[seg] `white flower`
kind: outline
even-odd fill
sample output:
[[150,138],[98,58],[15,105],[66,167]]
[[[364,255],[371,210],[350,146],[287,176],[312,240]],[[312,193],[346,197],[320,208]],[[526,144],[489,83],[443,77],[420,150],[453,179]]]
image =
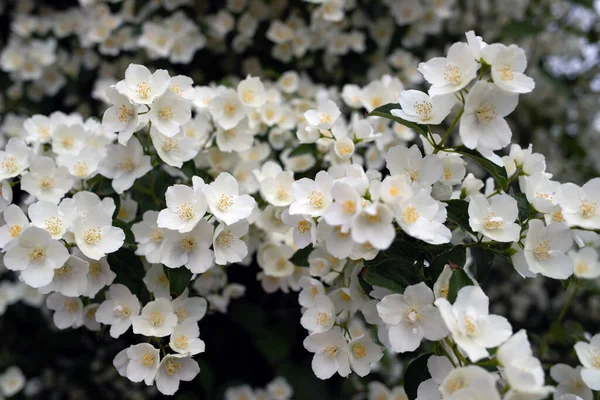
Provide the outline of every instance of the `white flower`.
[[186,162],[194,158],[200,150],[201,142],[193,137],[189,137],[184,133],[178,132],[170,137],[163,135],[153,125],[150,131],[150,133],[153,145],[156,150],[158,155],[162,161],[171,166],[179,168]]
[[108,156],[99,164],[98,169],[102,175],[112,180],[112,186],[115,191],[120,194],[132,187],[135,180],[143,176],[152,169],[150,157],[143,154],[143,150],[141,144],[136,139],[128,142],[127,146],[123,146],[118,144],[112,145],[108,145]]
[[319,171],[316,176],[314,181],[307,178],[303,178],[293,183],[291,188],[295,201],[290,206],[289,212],[291,215],[300,214],[304,214],[316,217],[323,215],[333,201],[332,196],[333,178],[325,171]]
[[562,215],[566,224],[571,227],[576,226],[589,229],[600,229],[600,210],[597,208],[600,204],[600,178],[594,178],[581,187],[571,183],[562,184],[557,193],[557,198],[558,202],[561,207]]
[[220,174],[212,183],[204,187],[204,192],[210,212],[220,221],[222,221],[229,225],[233,224],[250,216],[256,205],[255,199],[248,195],[239,195],[239,189],[237,180],[230,174],[225,172]]
[[118,133],[118,140],[121,145],[126,145],[138,127],[139,120],[138,113],[138,106],[133,104],[127,97],[119,93],[113,85],[106,90],[106,95],[113,105],[104,112],[102,120],[102,125],[109,131]]
[[370,336],[362,335],[351,340],[348,344],[349,359],[352,370],[362,377],[366,376],[370,373],[372,366],[376,363],[383,357],[383,353],[380,347],[373,342],[369,337]]
[[168,336],[172,333],[173,329],[177,324],[177,317],[169,300],[165,298],[160,298],[146,304],[142,310],[141,314],[132,318],[133,333],[140,334],[146,336],[163,337]]
[[127,364],[125,376],[133,382],[139,382],[144,381],[148,385],[152,385],[159,366],[160,358],[160,351],[150,344],[148,343],[140,343],[129,347],[126,351],[126,355],[129,360]]
[[277,377],[267,385],[266,389],[271,399],[276,400],[287,400],[292,399],[294,392],[292,386],[288,383],[284,377]]
[[316,302],[318,295],[325,295],[325,290],[323,284],[319,280],[307,277],[301,277],[299,283],[302,289],[299,295],[299,303],[302,307],[309,308],[314,306]]
[[496,379],[493,374],[478,366],[470,365],[469,366],[453,369],[446,377],[439,387],[443,400],[479,399],[496,400],[500,400],[500,396],[496,388]]
[[160,249],[165,236],[165,230],[158,227],[157,222],[159,212],[150,210],[144,212],[142,221],[134,224],[131,229],[137,244],[136,255],[145,256],[149,263],[155,263],[160,261]]
[[565,253],[571,248],[573,242],[572,233],[566,225],[561,223],[553,223],[547,226],[540,220],[530,220],[527,235],[524,241],[524,256],[528,269],[534,274],[539,273],[545,276],[555,279],[566,279],[573,274],[574,268],[574,263],[572,258]]
[[585,342],[577,342],[574,347],[579,360],[583,366],[581,373],[581,378],[589,388],[596,391],[600,390],[600,334],[596,334],[591,338],[589,343]]
[[281,215],[282,222],[293,228],[293,241],[297,249],[301,249],[304,248],[310,244],[316,244],[317,238],[317,231],[315,222],[312,218],[302,215],[289,215],[289,209],[286,209]]
[[247,220],[243,220],[231,225],[227,225],[223,223],[219,224],[215,230],[213,236],[213,245],[216,264],[224,265],[228,263],[234,263],[242,261],[244,257],[248,254],[248,248],[245,242],[239,238],[243,236],[248,232],[249,224]]
[[450,360],[446,357],[433,355],[428,358],[427,363],[428,370],[431,376],[431,378],[424,381],[418,386],[417,395],[417,400],[440,400],[442,396],[439,389],[440,385],[444,382],[445,378],[452,372],[454,368]]
[[201,297],[188,297],[188,291],[184,289],[184,292],[177,298],[172,301],[172,304],[174,311],[178,318],[178,323],[180,324],[187,321],[192,321],[197,322],[203,318],[207,311],[207,300]]
[[167,208],[162,210],[158,215],[157,224],[159,228],[165,228],[178,231],[183,233],[191,231],[205,215],[207,208],[207,201],[203,193],[204,183],[198,182],[193,188],[188,186],[178,184],[168,188],[165,195]]
[[387,167],[391,175],[405,174],[409,177],[412,183],[417,183],[424,187],[430,186],[439,180],[443,172],[442,162],[441,158],[433,154],[423,156],[417,145],[413,145],[412,147],[408,148],[404,146],[396,146],[391,148],[385,156]]
[[574,265],[574,273],[576,277],[586,279],[594,279],[600,277],[600,265],[598,253],[593,247],[585,247],[581,249],[569,251],[569,256],[573,259]]
[[362,244],[368,242],[375,248],[379,250],[384,250],[390,247],[396,235],[395,229],[393,223],[394,215],[391,209],[387,205],[380,203],[376,203],[363,208],[354,217],[351,224],[351,235],[354,242]]
[[182,233],[171,231],[166,232],[165,238],[160,249],[161,262],[170,268],[177,268],[183,265],[194,273],[202,273],[209,269],[213,264],[213,252],[210,248],[213,240],[213,225],[201,219],[194,229],[189,232]]
[[444,298],[436,299],[434,303],[439,309],[447,327],[450,331],[454,340],[461,350],[465,352],[471,361],[475,362],[489,356],[486,348],[497,347],[512,335],[512,328],[507,320],[503,317],[489,314],[489,299],[478,286],[466,286],[459,290],[456,300],[452,305]]
[[562,400],[564,395],[569,394],[577,395],[583,400],[593,400],[593,395],[592,390],[588,387],[586,385],[582,379],[581,374],[581,366],[574,368],[565,364],[560,363],[552,366],[550,370],[550,374],[553,380],[555,380],[558,384],[553,395],[555,400]]
[[464,145],[470,149],[477,149],[484,153],[504,148],[510,143],[512,135],[511,129],[504,118],[516,108],[518,101],[518,95],[505,92],[493,84],[479,80],[470,90],[465,102],[464,112],[461,118],[459,130],[460,137]]
[[110,286],[106,294],[106,300],[100,304],[96,312],[96,320],[101,323],[111,325],[110,332],[111,337],[117,338],[127,331],[132,324],[132,319],[138,315],[140,310],[140,304],[138,299],[135,295],[131,293],[127,287],[121,284],[115,284]]
[[36,114],[29,118],[24,121],[23,126],[28,135],[27,135],[26,139],[28,143],[48,143],[51,139],[55,130],[55,126],[49,118],[43,115]]
[[228,387],[224,395],[224,400],[256,400],[255,393],[249,385],[242,385],[238,386]]
[[243,80],[238,84],[237,91],[240,101],[246,106],[254,108],[262,107],[265,103],[267,99],[264,86],[260,79],[260,78],[247,76],[247,78]]
[[166,275],[162,264],[153,264],[146,272],[143,281],[149,291],[153,294],[155,298],[161,297],[170,298],[170,284],[169,280]]
[[294,264],[290,260],[295,251],[291,246],[285,245],[265,245],[261,250],[258,259],[259,264],[263,269],[266,275],[279,278],[290,276],[294,273],[295,269]]
[[73,297],[77,297],[82,295],[85,293],[87,286],[87,275],[89,271],[89,264],[85,261],[75,256],[71,255],[67,260],[62,267],[54,270],[54,275],[51,282],[47,285],[38,288],[41,294],[46,294],[52,292],[58,292],[66,296]]
[[130,99],[133,102],[139,104],[151,104],[156,98],[160,96],[168,89],[170,81],[169,75],[166,70],[157,70],[152,74],[145,66],[134,64],[130,64],[125,72],[125,80],[118,82],[115,86],[118,92]]
[[163,358],[160,364],[159,369],[156,375],[156,387],[163,395],[172,395],[178,390],[180,381],[190,381],[194,379],[200,371],[198,363],[189,356],[186,356],[178,354],[169,354]]
[[74,180],[71,176],[66,168],[62,167],[56,167],[55,163],[48,157],[39,157],[32,161],[28,172],[22,173],[21,183],[21,187],[26,191],[40,200],[57,204],[73,186]]
[[527,65],[527,61],[525,51],[516,45],[512,44],[508,46],[499,43],[495,43],[486,47],[481,50],[481,56],[487,63],[491,65],[491,76],[495,84],[503,90],[508,92],[519,93],[529,93],[534,89],[535,83],[533,79],[524,74]]
[[326,332],[309,335],[303,342],[304,347],[309,351],[315,353],[312,362],[312,370],[319,379],[329,379],[337,372],[343,377],[347,376],[351,373],[347,342],[343,336],[339,327],[335,327]]
[[548,177],[541,173],[536,173],[529,176],[524,176],[523,179],[525,187],[525,193],[528,201],[536,210],[542,213],[554,213],[560,210],[556,200],[555,195],[560,186],[557,182],[552,182]]
[[479,66],[475,61],[467,44],[459,42],[454,44],[448,49],[448,54],[446,58],[438,57],[432,59],[425,63],[420,63],[418,69],[423,75],[426,80],[432,85],[429,90],[429,96],[436,96],[456,92],[466,87],[475,77]]
[[0,212],[5,210],[7,206],[8,206],[12,203],[13,199],[13,193],[12,188],[9,182],[7,181],[4,181],[0,182]]
[[399,204],[413,196],[413,190],[410,178],[407,174],[400,174],[396,175],[392,175],[385,177],[380,186],[378,192],[380,200],[390,204]]
[[22,140],[15,138],[11,138],[6,145],[5,149],[0,151],[0,181],[17,176],[23,172],[28,167],[33,156],[33,152]]
[[341,226],[341,228],[344,233],[348,231],[355,215],[362,209],[362,198],[356,190],[346,182],[335,181],[331,190],[332,197],[334,201],[329,207],[323,217],[328,224],[332,226]]
[[472,195],[468,208],[469,220],[469,224],[473,231],[480,233],[493,240],[501,242],[515,242],[519,240],[520,234],[520,226],[514,222],[518,216],[518,206],[515,199],[505,194],[493,196],[489,202],[485,196],[480,194]]
[[7,250],[8,248],[16,243],[16,239],[26,230],[29,225],[29,220],[21,208],[14,204],[10,204],[4,211],[3,216],[6,224],[0,227],[0,246],[3,250]]
[[405,120],[421,124],[437,125],[441,123],[449,114],[452,108],[455,104],[455,99],[450,95],[437,96],[432,98],[423,92],[416,90],[405,90],[400,93],[399,102],[402,109],[392,109],[391,114]]
[[5,370],[3,374],[0,375],[0,393],[4,396],[9,397],[13,396],[19,392],[24,388],[26,383],[26,379],[23,373],[19,367],[15,366],[11,366]]
[[78,217],[73,224],[73,232],[75,236],[75,242],[84,255],[95,260],[99,260],[107,254],[117,251],[123,244],[125,239],[125,235],[122,229],[112,226],[112,218],[101,205],[93,209],[84,217]]
[[37,288],[46,285],[50,283],[54,274],[54,270],[59,268],[66,262],[69,257],[69,253],[62,243],[53,240],[48,232],[42,229],[35,227],[28,227],[19,237],[14,245],[9,248],[4,257],[4,263],[7,269],[16,271],[20,271],[22,280],[30,286]]
[[293,173],[290,171],[280,171],[273,176],[267,176],[260,180],[260,191],[263,198],[274,206],[281,207],[289,206],[294,200],[291,191],[292,184],[294,183]]
[[76,248],[72,254],[85,261],[89,264],[89,270],[87,276],[87,286],[83,294],[85,297],[94,298],[99,291],[105,287],[112,284],[117,275],[111,270],[106,258],[106,257],[99,260],[94,260],[87,257],[79,250]]
[[341,114],[340,110],[335,103],[331,100],[327,100],[326,102],[319,104],[316,110],[312,109],[305,112],[304,116],[306,120],[310,126],[324,130],[330,129],[335,123],[338,118]]
[[199,337],[199,329],[196,321],[190,319],[176,326],[173,331],[170,337],[169,346],[177,353],[189,355],[195,355],[204,352],[205,348],[205,344]]
[[385,323],[389,325],[389,340],[393,351],[400,352],[413,351],[417,349],[424,337],[429,340],[434,341],[440,340],[448,334],[447,330],[438,310],[432,304],[434,300],[433,292],[422,282],[416,285],[409,286],[405,289],[404,294],[393,294],[385,296],[377,305],[378,314]]
[[162,134],[168,137],[172,137],[179,133],[181,126],[190,120],[191,116],[191,107],[190,102],[175,94],[168,90],[166,93],[157,98],[152,105],[148,114],[152,127]]
[[399,205],[396,210],[395,215],[395,219],[405,233],[411,236],[431,244],[439,244],[448,243],[452,236],[451,231],[443,224],[447,219],[446,205],[432,198],[426,189],[421,189],[417,194]]
[[75,205],[75,201],[71,199],[65,199],[58,205],[47,202],[38,202],[31,205],[28,210],[29,216],[33,225],[46,230],[51,234],[52,238],[57,240],[61,239],[71,226],[75,219],[77,214],[77,209]]
[[226,89],[210,100],[209,108],[210,114],[218,125],[224,130],[231,129],[237,126],[242,120],[246,118],[246,114],[243,103],[239,100],[237,92],[232,89]]
[[334,304],[329,298],[329,297],[323,294],[317,294],[314,298],[312,306],[304,312],[300,321],[303,327],[312,333],[320,333],[329,331],[333,327],[336,320],[336,310]]
[[80,299],[76,297],[67,297],[59,293],[51,293],[46,299],[46,304],[49,309],[54,311],[53,320],[57,328],[62,329],[66,329],[72,327],[79,327],[83,322],[83,305]]

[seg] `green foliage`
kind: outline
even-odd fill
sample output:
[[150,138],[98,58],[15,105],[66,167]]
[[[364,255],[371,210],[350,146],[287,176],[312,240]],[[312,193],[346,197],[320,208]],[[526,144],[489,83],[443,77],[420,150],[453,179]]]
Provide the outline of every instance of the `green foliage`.
[[289,157],[300,156],[306,154],[311,154],[315,155],[317,152],[316,144],[314,143],[303,143],[298,146],[291,152],[290,151]]
[[144,286],[143,279],[145,275],[145,269],[139,257],[135,255],[133,250],[129,249],[123,247],[117,251],[108,255],[107,260],[113,272],[117,273],[114,283],[119,283],[125,285],[132,293],[141,298],[144,290]]
[[476,162],[483,168],[490,173],[497,183],[500,189],[506,191],[508,188],[508,178],[507,174],[506,169],[495,164],[482,156],[478,151],[469,149],[464,146],[458,146],[454,151],[463,155]]
[[457,267],[463,268],[466,262],[466,249],[462,246],[454,246],[453,248],[438,255],[430,264],[428,269],[431,279],[435,282],[443,271],[445,265],[449,264],[454,266],[454,268]]
[[391,248],[385,252],[381,252],[372,260],[365,261],[366,270],[365,279],[371,285],[385,288],[401,294],[407,286],[417,284],[423,280],[422,271],[423,265],[416,263],[415,257],[407,254],[411,248],[407,242],[401,240],[394,243]]
[[470,269],[473,275],[474,279],[480,283],[484,281],[489,276],[492,266],[496,254],[487,248],[481,247],[471,247],[471,254],[473,258],[473,261]]
[[469,220],[468,209],[469,203],[464,200],[448,200],[444,202],[447,204],[446,212],[447,210],[447,219],[451,221],[469,233],[474,234],[469,224]]
[[313,245],[309,243],[309,245],[303,248],[296,251],[290,260],[294,265],[302,267],[308,267],[309,263],[308,262],[308,258],[313,249]]
[[449,289],[447,298],[449,302],[453,303],[456,299],[459,290],[463,287],[473,285],[473,283],[464,270],[463,268],[454,270],[450,279]]
[[410,362],[404,375],[404,388],[409,399],[412,400],[416,399],[417,395],[417,390],[420,383],[432,377],[431,376],[427,367],[427,362],[432,353],[425,353]]
[[530,217],[532,213],[532,207],[528,201],[525,194],[519,193],[513,196],[517,202],[518,208],[518,220],[522,223]]
[[188,269],[184,267],[180,267],[175,269],[171,269],[163,265],[163,267],[165,274],[168,278],[169,282],[169,288],[171,295],[177,297],[181,295],[187,287],[192,277],[192,272]]

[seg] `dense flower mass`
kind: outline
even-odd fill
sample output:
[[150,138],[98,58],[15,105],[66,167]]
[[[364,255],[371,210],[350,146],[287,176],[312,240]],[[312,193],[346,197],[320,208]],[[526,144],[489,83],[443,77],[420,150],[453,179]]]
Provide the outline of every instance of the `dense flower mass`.
[[[503,28],[480,25],[454,1],[377,1],[367,7],[357,0],[256,1],[230,0],[202,6],[186,0],[82,0],[68,9],[55,9],[24,0],[7,6],[11,33],[0,53],[0,67],[10,83],[0,107],[4,114],[0,131],[0,322],[19,301],[38,308],[55,335],[93,331],[94,374],[119,383],[107,398],[180,394],[200,381],[206,398],[283,400],[310,397],[305,387],[342,377],[349,383],[330,398],[437,400],[491,399],[591,399],[600,388],[600,337],[595,309],[587,317],[597,325],[565,324],[572,301],[584,292],[590,309],[598,307],[600,264],[600,186],[594,153],[598,98],[580,94],[597,86],[598,47],[590,44],[600,31],[593,4],[506,2],[465,2],[487,20],[508,18]],[[0,353],[0,397],[58,395],[63,380],[20,365],[18,347]],[[243,369],[270,368],[261,383],[214,378],[212,359],[238,364],[234,341],[263,353]],[[580,29],[580,64],[569,66],[568,54],[547,52],[558,29],[573,30]],[[539,308],[562,310],[532,330],[521,313],[528,286],[537,293]],[[578,82],[571,99],[555,98],[549,85],[565,85],[562,74]],[[293,308],[269,314],[268,300],[250,306],[256,296],[282,303],[292,296]],[[428,46],[446,27],[453,40],[443,49]],[[542,12],[558,18],[556,26],[537,26]],[[56,103],[29,111],[24,105],[54,98]],[[300,358],[313,372],[300,380]],[[543,284],[569,293],[549,296]],[[229,317],[226,328],[212,326]]]

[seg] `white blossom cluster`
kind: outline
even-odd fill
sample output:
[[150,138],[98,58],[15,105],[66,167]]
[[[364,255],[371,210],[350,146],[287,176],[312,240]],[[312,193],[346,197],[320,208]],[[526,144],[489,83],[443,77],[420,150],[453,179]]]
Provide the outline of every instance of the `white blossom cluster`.
[[[143,60],[124,58],[127,67],[117,80],[117,67],[95,82],[95,98],[106,104],[101,118],[85,117],[86,111],[4,118],[0,155],[0,247],[7,280],[0,281],[0,316],[18,300],[49,311],[55,328],[105,331],[115,340],[131,332],[137,343],[119,350],[112,363],[120,376],[170,395],[202,373],[198,360],[211,343],[200,338],[199,322],[210,324],[210,313],[227,314],[231,302],[247,294],[245,285],[229,281],[228,270],[250,268],[266,294],[297,292],[306,351],[313,353],[311,368],[318,379],[368,375],[385,369],[384,358],[427,349],[425,380],[389,386],[373,379],[360,390],[369,400],[414,398],[420,400],[505,399],[591,400],[600,387],[600,335],[580,334],[571,351],[579,366],[544,359],[548,337],[538,347],[526,330],[514,328],[507,317],[490,311],[490,299],[481,284],[479,251],[501,259],[522,279],[549,278],[584,291],[600,279],[600,177],[579,185],[555,180],[544,155],[515,143],[510,120],[522,99],[535,96],[539,78],[528,69],[527,49],[514,44],[488,43],[471,31],[442,54],[422,62],[402,48],[392,53],[381,68],[372,68],[365,84],[321,85],[294,67],[270,80],[253,73],[208,84],[195,84],[196,77],[145,67]],[[385,1],[380,4],[390,14],[371,24],[363,21],[354,0],[310,0],[311,21],[277,13],[278,2],[228,0],[225,8],[206,16],[202,27],[177,8],[191,5],[187,0],[147,2],[137,11],[135,1],[123,0],[119,11],[101,1],[80,0],[81,6],[41,17],[28,13],[25,1],[12,28],[15,33],[0,55],[0,68],[15,80],[14,93],[25,84],[54,97],[80,68],[53,38],[36,38],[50,32],[59,40],[74,36],[86,54],[77,61],[90,68],[100,65],[99,55],[112,57],[141,48],[148,60],[167,60],[173,64],[189,64],[204,48],[219,51],[227,37],[233,37],[232,51],[240,54],[252,47],[259,25],[266,24],[265,38],[272,43],[271,58],[289,64],[323,51],[327,71],[343,65],[343,55],[366,52],[368,36],[382,48],[390,48],[395,25],[409,29],[401,44],[409,48],[440,32],[444,21],[453,18],[453,1]],[[227,388],[225,399],[291,399],[295,390],[279,376],[262,388],[241,385]],[[0,394],[9,398],[25,388],[25,375],[15,366],[0,374]],[[128,278],[131,259],[141,266],[144,277]],[[164,18],[153,13],[161,8],[170,14]],[[416,396],[406,386],[416,383]],[[423,82],[427,91],[413,89]]]

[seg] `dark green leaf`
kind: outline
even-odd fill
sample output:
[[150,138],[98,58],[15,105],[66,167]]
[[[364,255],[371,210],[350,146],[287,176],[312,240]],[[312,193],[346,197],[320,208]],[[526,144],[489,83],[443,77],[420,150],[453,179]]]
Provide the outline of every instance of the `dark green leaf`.
[[531,211],[531,206],[527,199],[525,194],[521,193],[519,193],[515,195],[514,196],[517,202],[518,208],[518,219],[522,222],[528,219],[530,215]]
[[492,265],[495,257],[495,253],[487,249],[480,247],[471,247],[471,253],[473,260],[470,269],[473,275],[474,279],[481,283],[487,278],[491,270]]
[[500,189],[506,191],[508,188],[508,179],[506,169],[497,165],[483,157],[478,151],[469,149],[464,146],[458,146],[455,151],[473,160],[490,173],[496,181]]
[[193,176],[197,175],[196,172],[196,167],[194,161],[195,160],[189,160],[182,165],[181,170],[187,177],[191,180]]
[[427,366],[427,362],[432,353],[426,353],[411,361],[406,370],[404,377],[404,388],[409,399],[412,400],[416,399],[418,386],[423,382],[431,377]]
[[365,280],[371,285],[386,288],[398,293],[403,293],[404,289],[408,286],[416,284],[422,281],[421,273],[422,265],[414,263],[414,259],[398,257],[391,257],[381,251],[375,259],[365,262],[367,269],[365,276]]
[[461,268],[465,266],[466,260],[466,252],[464,246],[455,246],[450,250],[443,252],[432,261],[427,269],[431,277],[434,282],[438,279],[444,268],[444,266],[451,263]]
[[116,273],[115,283],[119,283],[125,285],[134,294],[140,298],[144,289],[144,284],[142,280],[145,275],[145,269],[139,257],[134,254],[133,250],[122,248],[117,251],[108,255],[107,259],[112,271]]
[[308,258],[313,249],[313,245],[309,243],[309,245],[303,248],[296,251],[290,260],[294,265],[302,267],[308,267],[309,263],[308,262]]
[[391,103],[379,107],[369,113],[369,116],[376,116],[381,117],[392,120],[414,130],[418,133],[425,136],[427,135],[425,128],[417,124],[403,119],[395,116],[391,114],[391,110],[396,109],[401,109],[401,104]]
[[170,292],[173,296],[177,297],[181,295],[187,287],[192,277],[192,272],[188,269],[184,267],[180,267],[175,269],[171,269],[165,266],[163,268],[169,280],[169,286]]
[[116,219],[114,219],[112,225],[119,228],[123,230],[125,235],[125,243],[130,244],[135,244],[135,238],[128,224],[120,220]]
[[470,204],[464,200],[448,200],[445,201],[448,205],[446,209],[447,211],[447,218],[454,223],[469,233],[474,234],[469,224],[468,205]]
[[459,291],[462,287],[473,285],[473,283],[464,270],[465,269],[457,269],[459,270],[454,270],[450,279],[449,289],[447,299],[450,303],[454,303],[454,302]]
[[316,154],[317,151],[316,144],[312,143],[302,143],[292,151],[289,155],[289,157],[300,156],[300,155],[309,154]]

